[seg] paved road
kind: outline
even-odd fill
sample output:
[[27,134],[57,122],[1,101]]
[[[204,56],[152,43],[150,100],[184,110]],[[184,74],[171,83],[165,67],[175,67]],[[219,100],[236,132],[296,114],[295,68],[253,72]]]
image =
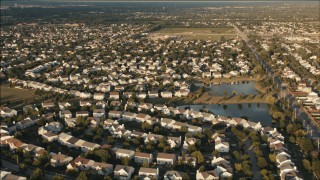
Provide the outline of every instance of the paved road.
[[253,171],[253,176],[254,174],[253,179],[256,180],[261,180],[262,178],[261,174],[260,173],[260,168],[258,166],[256,156],[252,149],[253,145],[252,147],[252,141],[249,139],[247,139],[245,144],[245,148],[246,152],[249,156],[252,166],[251,170]]
[[[291,93],[285,93],[285,97],[289,98],[290,103],[290,108],[293,112],[294,108],[297,112],[297,116],[298,118],[303,120],[304,121],[303,125],[305,130],[310,131],[308,132],[312,131],[312,138],[311,136],[311,132],[308,137],[317,140],[320,138],[320,130],[308,116],[304,111],[300,104],[296,103],[295,99],[292,95]],[[283,84],[281,80],[278,76],[276,76],[271,67],[267,64],[265,62],[248,42],[249,42],[249,40],[246,34],[241,31],[238,27],[234,25],[234,27],[238,35],[245,41],[247,45],[253,53],[257,61],[261,64],[263,68],[268,74],[274,78],[274,82],[276,83],[277,87],[281,87],[282,92],[288,92],[288,90],[286,86],[282,86]],[[297,105],[294,104],[299,104]]]

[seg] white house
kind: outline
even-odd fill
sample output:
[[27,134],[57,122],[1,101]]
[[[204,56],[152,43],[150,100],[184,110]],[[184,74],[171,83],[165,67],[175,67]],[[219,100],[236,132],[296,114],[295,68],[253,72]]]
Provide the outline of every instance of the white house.
[[51,154],[50,164],[54,167],[63,166],[64,166],[70,163],[73,159],[74,158],[63,154],[58,153],[60,154],[53,154],[55,153]]
[[177,171],[173,170],[169,170],[171,171],[167,171],[164,176],[164,180],[179,180],[190,179],[187,173]]
[[165,91],[161,92],[162,99],[163,98],[172,98],[173,94],[172,96],[172,92],[166,91]]
[[110,98],[113,99],[119,99],[119,92],[113,91],[114,92],[110,92]]
[[141,163],[146,162],[148,164],[149,164],[153,161],[153,157],[151,153],[136,152],[134,158],[136,163],[143,164]]
[[63,129],[63,125],[61,123],[57,122],[49,122],[51,123],[46,123],[45,128],[47,130],[55,133],[59,132]]
[[118,165],[117,164],[114,170],[114,177],[115,179],[124,180],[130,180],[132,175],[134,171],[134,168],[130,166]]
[[93,98],[95,100],[103,100],[105,98],[105,94],[103,93],[94,93]]
[[157,158],[157,164],[164,165],[162,164],[167,165],[172,165],[174,164],[176,160],[176,156],[175,154],[163,153],[158,153]]
[[217,137],[215,140],[215,150],[219,151],[220,152],[229,152],[229,147],[230,149],[229,143],[227,142],[222,141],[220,137]]
[[105,116],[105,110],[103,109],[94,109],[93,112],[93,117],[97,117],[100,118]]
[[71,111],[67,110],[63,110],[59,111],[59,114],[60,118],[72,118],[72,114]]
[[141,167],[138,173],[139,179],[146,180],[157,180],[159,177],[159,172],[158,168],[149,168]]
[[1,117],[12,117],[17,115],[17,111],[13,109],[6,107],[0,107],[0,113]]
[[131,159],[134,157],[135,153],[135,151],[130,150],[126,149],[122,149],[118,148],[119,149],[115,149],[114,151],[116,155],[116,158],[119,159],[126,158],[124,157]]

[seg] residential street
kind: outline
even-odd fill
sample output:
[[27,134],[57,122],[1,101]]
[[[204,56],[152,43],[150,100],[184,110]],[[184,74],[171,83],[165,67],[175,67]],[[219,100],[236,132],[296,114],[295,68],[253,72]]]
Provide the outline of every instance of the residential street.
[[245,144],[246,153],[249,155],[250,160],[252,164],[253,178],[255,180],[261,180],[262,178],[261,174],[260,173],[260,168],[258,167],[257,160],[255,154],[252,149],[253,145],[252,147],[252,141],[249,139],[248,138]]

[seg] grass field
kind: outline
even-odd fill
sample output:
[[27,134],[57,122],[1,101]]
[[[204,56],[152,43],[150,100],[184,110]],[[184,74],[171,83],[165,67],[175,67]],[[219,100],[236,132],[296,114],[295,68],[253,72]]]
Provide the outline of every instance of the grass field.
[[162,39],[166,37],[167,36],[176,36],[179,38],[189,40],[220,40],[222,36],[226,39],[232,39],[236,37],[235,29],[227,27],[223,28],[219,27],[213,28],[189,28],[185,27],[187,28],[164,28],[158,31],[151,34],[149,38],[156,39]]
[[27,101],[35,97],[35,90],[24,89],[12,88],[8,87],[10,86],[0,85],[1,92],[0,95],[1,102],[0,100],[0,105],[17,106],[22,102],[25,101]]

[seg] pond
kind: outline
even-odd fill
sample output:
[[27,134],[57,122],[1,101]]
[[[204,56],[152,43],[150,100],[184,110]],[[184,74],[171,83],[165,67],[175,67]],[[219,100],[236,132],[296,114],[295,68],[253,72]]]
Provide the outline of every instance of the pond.
[[178,106],[181,107],[189,107],[194,110],[198,110],[203,109],[203,107],[208,110],[212,113],[216,115],[221,115],[231,117],[235,117],[244,118],[249,120],[253,122],[259,122],[264,126],[271,126],[272,124],[272,118],[270,114],[269,113],[269,105],[267,104],[253,103],[249,104],[221,104],[201,105],[196,105]]
[[[250,94],[254,95],[259,94],[255,87],[255,82],[251,81],[247,82],[243,82],[236,84],[229,84],[225,83],[223,84],[219,84],[205,85],[205,89],[209,89],[211,95],[216,96],[224,96],[225,94],[229,96],[233,94],[234,91],[235,93],[239,95],[243,93],[243,95],[250,95]],[[201,83],[195,83],[195,86],[200,87],[204,84]]]

